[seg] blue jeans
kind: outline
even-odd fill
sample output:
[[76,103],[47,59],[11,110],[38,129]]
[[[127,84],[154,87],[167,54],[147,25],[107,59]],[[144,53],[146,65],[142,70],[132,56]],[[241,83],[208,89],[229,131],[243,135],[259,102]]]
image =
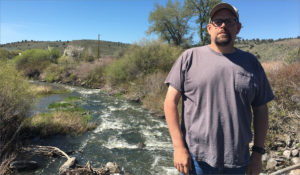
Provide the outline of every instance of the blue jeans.
[[[192,170],[190,171],[190,175],[196,175],[213,174],[236,174],[245,175],[246,173],[246,168],[248,167],[234,168],[221,168],[223,169],[212,167],[206,163],[201,161],[196,161],[193,155],[191,155],[192,161]],[[180,174],[183,175],[183,173]]]

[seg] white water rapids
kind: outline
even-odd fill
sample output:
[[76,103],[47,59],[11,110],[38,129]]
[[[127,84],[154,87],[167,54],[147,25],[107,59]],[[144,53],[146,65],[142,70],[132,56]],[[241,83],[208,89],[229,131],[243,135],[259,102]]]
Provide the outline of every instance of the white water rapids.
[[[70,90],[72,93],[57,95],[52,95],[39,99],[32,111],[32,114],[47,111],[47,107],[50,103],[60,101],[69,96],[75,96],[80,97],[80,105],[91,113],[93,118],[92,121],[97,123],[97,129],[75,137],[71,136],[57,136],[45,139],[35,139],[36,144],[57,146],[65,151],[75,151],[72,155],[78,159],[80,164],[86,164],[87,161],[90,161],[93,167],[103,165],[107,162],[115,162],[125,171],[135,175],[178,175],[177,171],[173,166],[173,150],[172,145],[165,120],[155,117],[143,109],[137,104],[129,102],[125,100],[110,96],[96,89],[87,89],[62,85],[52,84],[54,87],[62,86]],[[29,174],[56,174],[60,165],[65,161],[63,158],[53,158],[46,160],[41,168]],[[142,143],[145,145],[142,149],[137,146]]]

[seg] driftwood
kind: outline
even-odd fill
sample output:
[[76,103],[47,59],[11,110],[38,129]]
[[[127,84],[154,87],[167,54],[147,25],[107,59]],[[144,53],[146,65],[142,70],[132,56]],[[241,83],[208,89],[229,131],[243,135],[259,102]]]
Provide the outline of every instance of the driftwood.
[[67,158],[68,159],[70,159],[70,157],[63,151],[56,147],[50,146],[44,146],[34,145],[30,145],[26,147],[22,147],[21,152],[29,153],[30,154],[41,155],[54,157],[59,156],[63,156]]
[[300,163],[292,166],[290,166],[288,167],[277,171],[270,174],[271,175],[277,175],[286,174],[290,171],[295,169],[300,168]]
[[38,155],[50,156],[52,157],[59,156],[67,158],[67,160],[59,169],[59,174],[62,175],[70,175],[74,174],[79,175],[81,174],[86,175],[107,175],[115,173],[125,174],[124,173],[120,171],[119,167],[116,163],[108,162],[105,167],[97,168],[92,168],[92,167],[89,161],[85,166],[84,166],[77,164],[76,159],[75,157],[70,157],[68,154],[56,147],[50,146],[29,145],[31,146],[23,147],[21,151],[21,152]]

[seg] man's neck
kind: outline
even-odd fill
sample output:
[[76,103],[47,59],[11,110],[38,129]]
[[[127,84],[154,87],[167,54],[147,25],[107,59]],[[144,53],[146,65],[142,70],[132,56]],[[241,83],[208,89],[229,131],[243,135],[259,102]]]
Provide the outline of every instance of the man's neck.
[[214,43],[211,43],[209,46],[210,48],[219,53],[226,54],[232,53],[235,52],[235,48],[234,48],[233,44],[230,43],[229,45],[225,46],[219,46]]

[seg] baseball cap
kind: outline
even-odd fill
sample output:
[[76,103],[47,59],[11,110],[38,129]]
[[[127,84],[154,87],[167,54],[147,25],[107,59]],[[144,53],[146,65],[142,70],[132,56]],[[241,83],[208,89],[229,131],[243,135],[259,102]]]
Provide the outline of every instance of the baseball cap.
[[239,21],[239,18],[238,9],[231,5],[227,3],[220,3],[216,5],[212,8],[212,9],[210,13],[210,21],[211,19],[215,14],[216,12],[222,9],[227,9],[231,11]]

